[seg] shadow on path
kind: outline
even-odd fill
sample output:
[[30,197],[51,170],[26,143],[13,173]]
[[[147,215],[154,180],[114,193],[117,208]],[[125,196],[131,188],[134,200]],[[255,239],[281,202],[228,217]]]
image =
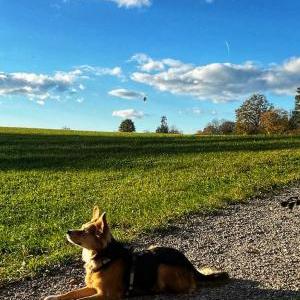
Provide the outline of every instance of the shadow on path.
[[157,299],[155,300],[163,299],[161,300],[181,299],[208,300],[206,299],[223,300],[280,300],[284,299],[295,300],[300,300],[300,291],[265,289],[259,287],[259,282],[248,280],[236,279],[232,279],[228,284],[217,287],[213,287],[207,288],[204,287],[193,294],[187,295],[169,295],[165,296],[159,295],[153,297],[134,298],[134,300],[140,299],[144,300]]

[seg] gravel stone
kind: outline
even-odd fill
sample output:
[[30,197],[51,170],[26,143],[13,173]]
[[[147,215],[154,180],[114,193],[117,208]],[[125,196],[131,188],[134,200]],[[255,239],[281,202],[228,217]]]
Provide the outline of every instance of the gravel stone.
[[[199,268],[208,266],[227,271],[232,279],[228,284],[217,287],[206,287],[199,289],[194,295],[173,295],[145,297],[139,299],[147,300],[154,299],[160,300],[175,299],[223,300],[263,300],[300,299],[300,210],[299,206],[292,211],[281,207],[280,202],[291,197],[300,197],[300,187],[293,187],[273,195],[266,196],[249,200],[247,203],[232,205],[214,214],[202,214],[185,216],[172,224],[165,230],[161,230],[151,234],[140,236],[135,243],[137,249],[143,249],[151,245],[157,245],[170,246],[180,250]],[[65,292],[83,286],[83,270],[81,261],[77,261],[69,265],[59,267],[43,276],[25,280],[2,287],[0,291],[0,299],[7,300],[25,299],[29,300],[42,299],[47,295]]]

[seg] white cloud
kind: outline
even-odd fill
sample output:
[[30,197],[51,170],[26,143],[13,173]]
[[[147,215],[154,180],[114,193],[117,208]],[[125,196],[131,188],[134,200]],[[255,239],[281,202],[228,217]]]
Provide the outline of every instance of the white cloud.
[[82,103],[84,102],[84,98],[78,98],[77,97],[76,102],[81,104]]
[[122,70],[120,67],[108,68],[95,67],[84,65],[85,66],[78,67],[73,70],[68,72],[58,71],[52,74],[43,74],[20,72],[8,73],[0,72],[0,96],[12,96],[19,95],[24,96],[33,101],[35,101],[42,106],[46,100],[50,99],[59,101],[63,95],[67,100],[70,95],[76,95],[85,90],[85,86],[80,81],[88,79],[94,76],[106,76],[104,75],[122,77]]
[[145,97],[145,94],[141,92],[134,91],[125,89],[115,89],[110,91],[109,90],[108,94],[115,97],[125,99],[140,99]]
[[85,86],[83,84],[79,84],[78,88],[81,90],[85,90]]
[[4,96],[23,95],[27,96],[30,100],[36,100],[38,104],[42,105],[47,99],[57,99],[60,97],[56,94],[68,93],[72,93],[76,88],[76,81],[82,73],[75,70],[76,71],[64,72],[58,71],[52,75],[45,74],[25,73],[26,72],[8,73],[0,72],[0,96]]
[[129,61],[130,62],[137,62],[138,64],[138,68],[139,70],[147,72],[160,71],[164,70],[167,67],[182,67],[183,65],[181,61],[169,58],[164,59],[160,60],[155,60],[143,53],[140,53],[133,55]]
[[45,103],[45,101],[41,100],[37,100],[37,102],[36,100],[37,104],[41,105],[42,107]]
[[145,6],[147,7],[151,5],[151,1],[149,0],[109,0],[116,3],[117,3],[119,7],[124,7],[128,8],[141,7]]
[[104,76],[106,75],[118,77],[122,77],[122,71],[121,67],[118,66],[113,68],[105,68],[94,66],[86,65],[82,65],[76,68],[79,69],[77,70],[84,72],[84,73],[96,76]]
[[198,115],[203,114],[203,110],[201,108],[195,107],[193,108],[192,109],[192,113]]
[[141,53],[140,53],[133,56],[132,57],[130,61],[134,61],[138,62],[139,66],[139,69],[146,72],[157,71],[163,70],[165,67],[163,63],[163,62],[154,60],[145,54]]
[[193,107],[191,108],[187,108],[183,110],[179,110],[179,114],[181,115],[185,114],[190,115],[198,115],[196,116],[203,115],[210,115],[214,116],[218,113],[214,110],[209,110],[198,107]]
[[[245,96],[255,92],[270,92],[280,94],[293,95],[300,82],[300,58],[295,57],[288,60],[279,65],[275,65],[264,67],[258,65],[252,62],[245,62],[241,64],[221,63],[215,63],[197,66],[170,59],[164,59],[155,61],[143,53],[133,56],[132,60],[136,61],[139,71],[131,74],[131,79],[137,82],[146,84],[153,87],[158,90],[178,95],[189,95],[202,100],[209,100],[215,102],[222,102],[238,100]],[[153,61],[157,65],[161,64],[160,68],[150,70],[144,67],[149,61]]]
[[113,111],[112,116],[119,117],[126,119],[126,118],[133,119],[137,118],[140,119],[144,117],[145,116],[144,112],[135,110],[136,109],[127,109],[125,110],[117,110]]

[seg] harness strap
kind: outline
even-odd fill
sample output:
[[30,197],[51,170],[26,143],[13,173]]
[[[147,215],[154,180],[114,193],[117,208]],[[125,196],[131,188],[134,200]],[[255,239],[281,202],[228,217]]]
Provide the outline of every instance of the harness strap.
[[129,282],[128,289],[126,293],[126,296],[130,296],[133,291],[134,287],[135,272],[136,264],[136,256],[133,252],[132,255],[132,259],[130,271],[129,278]]

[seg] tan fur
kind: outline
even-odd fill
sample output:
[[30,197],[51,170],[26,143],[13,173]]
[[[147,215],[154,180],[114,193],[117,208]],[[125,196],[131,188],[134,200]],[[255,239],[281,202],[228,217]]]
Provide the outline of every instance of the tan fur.
[[73,300],[77,299],[92,300],[100,300],[104,299],[115,300],[121,299],[124,292],[123,280],[124,264],[121,259],[112,263],[108,269],[104,271],[93,272],[93,270],[101,267],[101,262],[94,259],[97,253],[103,249],[108,245],[112,238],[106,219],[105,213],[100,216],[100,212],[98,207],[94,207],[93,214],[91,221],[84,224],[80,230],[76,230],[68,231],[67,238],[70,242],[81,247],[82,247],[82,258],[85,263],[86,276],[85,278],[86,288],[73,291],[62,295],[50,296],[46,297],[45,300]]
[[179,267],[164,265],[160,265],[158,272],[158,292],[177,293],[189,293],[194,291],[197,287],[196,280],[191,272]]
[[122,260],[118,260],[113,262],[110,267],[106,270],[102,272],[101,271],[92,273],[87,265],[86,272],[85,282],[88,287],[96,289],[97,293],[102,296],[106,299],[121,299],[125,292],[123,284],[123,280],[124,264]]

